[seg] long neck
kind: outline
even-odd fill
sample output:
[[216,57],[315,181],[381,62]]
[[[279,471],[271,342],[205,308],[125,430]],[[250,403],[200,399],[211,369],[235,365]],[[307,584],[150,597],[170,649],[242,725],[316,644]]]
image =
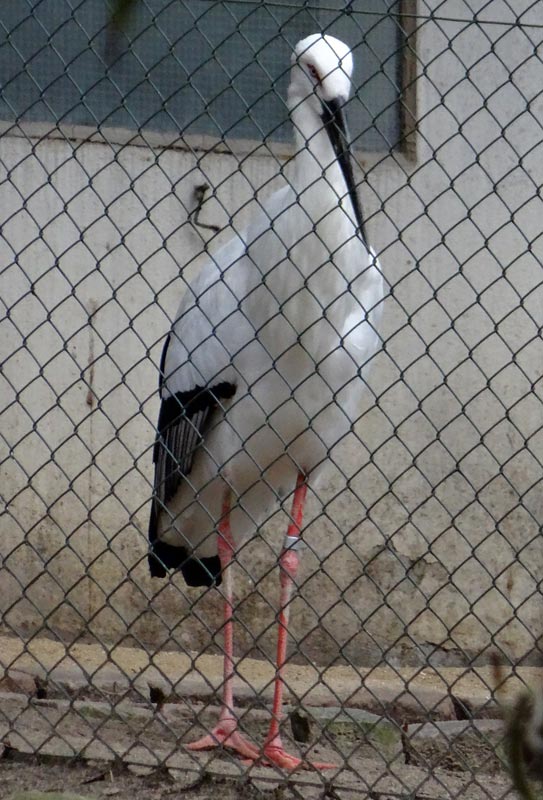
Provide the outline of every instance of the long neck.
[[[320,181],[325,182],[328,188],[325,194],[330,197],[334,205],[338,204],[338,199],[344,196],[347,190],[344,178],[338,163],[327,132],[324,127],[322,119],[316,112],[313,104],[308,99],[304,100],[294,97],[289,97],[289,105],[291,109],[291,118],[295,134],[296,153],[292,178],[293,189],[299,194]],[[332,187],[335,192],[329,192]]]

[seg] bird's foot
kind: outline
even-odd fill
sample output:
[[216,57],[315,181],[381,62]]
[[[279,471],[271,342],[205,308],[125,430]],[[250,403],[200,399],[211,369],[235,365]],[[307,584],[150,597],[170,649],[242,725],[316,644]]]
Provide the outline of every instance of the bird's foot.
[[272,742],[264,746],[262,763],[266,765],[273,765],[291,771],[296,769],[317,770],[336,769],[337,765],[325,762],[315,762],[305,759],[301,759],[288,753],[283,747],[281,743],[276,743]]
[[243,757],[243,759],[253,762],[260,758],[260,752],[258,748],[248,740],[239,732],[237,719],[228,717],[220,720],[210,733],[195,742],[190,742],[184,746],[191,751],[196,751],[212,749],[218,747],[223,747],[234,751]]
[[264,766],[275,766],[290,771],[298,769],[317,770],[336,769],[337,765],[326,762],[315,762],[292,755],[285,750],[279,736],[267,743],[260,749],[241,734],[238,729],[238,721],[233,717],[226,717],[219,721],[209,734],[193,742],[188,743],[184,746],[190,751],[199,751],[222,747],[233,751],[242,757],[243,762],[247,764],[258,763]]

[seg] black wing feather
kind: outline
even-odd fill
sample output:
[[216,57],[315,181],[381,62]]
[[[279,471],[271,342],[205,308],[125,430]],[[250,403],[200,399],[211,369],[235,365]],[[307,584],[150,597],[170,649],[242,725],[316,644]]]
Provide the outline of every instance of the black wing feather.
[[[174,547],[158,540],[158,521],[161,510],[167,511],[168,502],[173,498],[181,483],[191,472],[195,452],[201,444],[214,412],[221,400],[231,398],[236,390],[235,384],[225,381],[207,387],[197,385],[189,391],[176,393],[162,400],[159,414],[157,436],[153,452],[155,467],[154,491],[149,526],[149,538],[151,545],[149,561],[152,576],[164,577],[166,573],[165,567],[172,568],[181,567],[185,578],[190,585],[210,585],[216,578],[216,557],[208,559],[197,559],[188,557],[185,548]],[[170,337],[168,337],[163,350],[160,367],[160,390],[164,385],[164,369]],[[214,564],[206,567],[208,561]]]

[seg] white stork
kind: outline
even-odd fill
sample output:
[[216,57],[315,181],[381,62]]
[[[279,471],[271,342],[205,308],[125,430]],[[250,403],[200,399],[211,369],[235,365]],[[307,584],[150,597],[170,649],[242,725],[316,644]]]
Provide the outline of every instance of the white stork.
[[[329,35],[314,34],[298,43],[293,53],[288,103],[297,141],[288,184],[260,206],[244,233],[235,236],[207,261],[185,295],[162,353],[160,391],[162,399],[154,454],[155,482],[150,523],[150,568],[153,576],[164,577],[167,570],[180,568],[189,586],[224,584],[224,677],[222,710],[217,726],[204,738],[187,746],[194,750],[223,745],[248,758],[290,769],[300,766],[332,767],[328,764],[308,764],[284,751],[279,731],[290,602],[298,567],[303,508],[308,484],[315,486],[333,447],[348,433],[359,415],[369,361],[379,346],[377,328],[384,289],[379,264],[367,241],[354,180],[343,107],[349,96],[353,61],[349,47]],[[233,618],[231,565],[238,542],[248,535],[259,535],[259,525],[282,498],[293,493],[291,520],[280,558],[281,585],[276,679],[270,729],[262,749],[241,736],[234,708]]]

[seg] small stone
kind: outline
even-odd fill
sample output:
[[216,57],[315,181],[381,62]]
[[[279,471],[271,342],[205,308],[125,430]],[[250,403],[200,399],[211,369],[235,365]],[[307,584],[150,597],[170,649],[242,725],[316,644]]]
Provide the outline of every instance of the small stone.
[[86,762],[88,767],[95,768],[109,769],[110,765],[106,762],[101,761],[93,759],[87,759]]
[[3,674],[0,678],[0,691],[9,692],[31,696],[36,695],[36,689],[37,689],[35,676],[31,674],[15,669],[10,669]]
[[155,767],[148,766],[136,764],[129,764],[128,769],[131,773],[140,777],[145,777],[151,774],[155,771]]
[[[283,785],[284,787],[284,782],[264,780],[260,779],[252,779],[250,784],[257,794],[257,796],[261,794],[270,796],[272,792],[276,795],[281,792],[280,791]],[[297,788],[297,794],[298,792],[298,786]]]
[[175,787],[176,791],[188,791],[199,787],[205,780],[205,774],[200,774],[182,769],[172,768],[168,768],[168,773],[171,779],[175,782],[176,786]]

